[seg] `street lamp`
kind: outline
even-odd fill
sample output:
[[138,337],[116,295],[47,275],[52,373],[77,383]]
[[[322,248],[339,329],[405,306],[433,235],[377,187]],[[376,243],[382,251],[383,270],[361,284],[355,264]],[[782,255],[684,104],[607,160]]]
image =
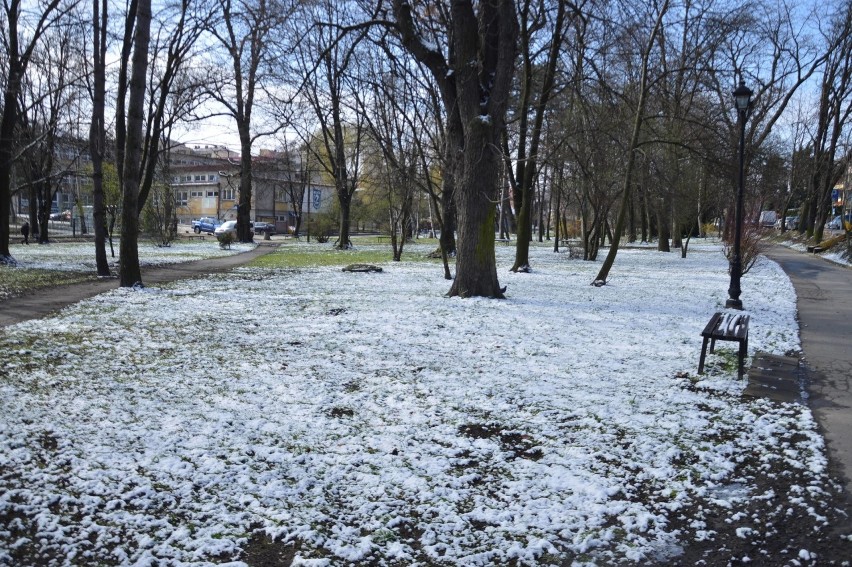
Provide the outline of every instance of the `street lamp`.
[[739,163],[737,197],[735,215],[735,229],[733,254],[730,263],[730,271],[731,281],[729,289],[729,298],[726,303],[726,308],[743,309],[743,305],[740,299],[741,291],[740,283],[742,272],[741,246],[743,225],[743,207],[745,151],[745,132],[746,120],[751,104],[751,97],[753,93],[741,79],[738,87],[734,90],[733,95],[738,116],[739,134]]

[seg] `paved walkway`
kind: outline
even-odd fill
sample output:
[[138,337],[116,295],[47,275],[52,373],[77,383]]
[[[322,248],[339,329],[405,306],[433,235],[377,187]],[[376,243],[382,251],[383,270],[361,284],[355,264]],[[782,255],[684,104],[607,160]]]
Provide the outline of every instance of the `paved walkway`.
[[[112,278],[54,287],[42,288],[32,293],[0,301],[0,328],[23,321],[40,318],[69,305],[119,287],[119,279]],[[250,251],[223,257],[152,267],[143,267],[142,271],[143,283],[147,285],[160,284],[217,272],[222,272],[247,263],[253,259],[273,251],[279,245],[261,240],[256,248]]]
[[797,293],[801,340],[807,370],[809,403],[826,439],[832,472],[844,480],[847,495],[846,510],[852,510],[852,400],[852,269],[832,263],[812,254],[806,254],[775,245],[767,252],[767,256],[779,263],[790,278]]

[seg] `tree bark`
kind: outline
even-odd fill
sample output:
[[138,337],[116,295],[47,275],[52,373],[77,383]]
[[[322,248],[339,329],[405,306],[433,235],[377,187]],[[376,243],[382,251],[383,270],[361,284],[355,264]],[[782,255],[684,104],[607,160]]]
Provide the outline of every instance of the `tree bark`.
[[[139,214],[138,205],[142,156],[144,140],[143,127],[151,16],[151,0],[139,0],[135,18],[132,65],[128,93],[126,139],[122,180],[122,230],[120,242],[120,259],[119,264],[120,286],[131,287],[142,281],[138,252]],[[123,101],[118,102],[123,106]]]
[[250,215],[252,198],[252,160],[251,151],[252,145],[249,127],[250,117],[248,117],[238,126],[241,146],[240,169],[239,198],[237,208],[237,239],[241,242],[246,243],[253,242],[253,234],[250,223],[251,219]]
[[500,288],[497,276],[495,256],[494,252],[498,170],[501,164],[501,156],[497,149],[500,143],[499,132],[483,120],[475,120],[467,127],[467,148],[464,154],[462,184],[467,190],[458,192],[456,201],[459,219],[459,233],[456,277],[448,295],[463,297],[480,296],[502,298],[504,290]]
[[504,290],[500,288],[497,276],[494,246],[497,197],[499,193],[500,135],[504,127],[506,111],[514,70],[518,24],[513,1],[507,0],[485,0],[475,3],[470,0],[458,0],[452,3],[449,55],[453,58],[450,65],[439,51],[420,38],[411,5],[404,0],[393,0],[394,12],[400,37],[405,48],[429,69],[441,92],[445,109],[449,114],[457,109],[463,133],[463,147],[461,175],[455,188],[459,239],[457,245],[456,278],[447,295],[465,297],[477,296],[502,298]]
[[89,144],[93,170],[93,216],[95,240],[95,254],[97,274],[103,277],[111,275],[106,254],[106,217],[103,182],[103,162],[106,142],[105,129],[105,87],[108,10],[108,0],[92,0],[93,46],[93,96],[92,119],[90,130]]

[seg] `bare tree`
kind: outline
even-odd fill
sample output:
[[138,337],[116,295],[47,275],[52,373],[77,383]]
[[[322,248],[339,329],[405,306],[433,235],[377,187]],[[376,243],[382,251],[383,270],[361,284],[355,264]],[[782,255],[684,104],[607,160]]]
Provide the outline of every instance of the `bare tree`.
[[[547,4],[524,0],[520,6],[520,44],[521,62],[519,102],[515,110],[518,122],[516,147],[515,170],[512,174],[512,160],[509,149],[508,136],[504,138],[506,166],[515,199],[515,208],[518,212],[518,224],[515,262],[511,270],[515,272],[529,272],[529,243],[532,237],[532,218],[533,190],[540,163],[544,161],[539,154],[544,126],[545,114],[554,92],[557,66],[560,57],[562,40],[567,26],[566,2],[558,2],[549,10]],[[580,8],[571,6],[572,11],[576,16]],[[539,38],[537,32],[541,32],[545,37]]]
[[254,143],[258,138],[275,133],[282,125],[270,127],[269,131],[256,131],[255,111],[258,99],[270,85],[276,63],[274,30],[286,20],[291,10],[287,0],[218,0],[218,19],[209,26],[209,32],[222,50],[220,59],[214,59],[211,70],[212,78],[207,94],[225,109],[225,114],[233,118],[236,124],[240,142],[240,179],[237,209],[237,239],[242,242],[251,242],[253,238],[250,222],[250,214],[252,206],[252,151]]
[[[717,116],[716,138],[710,142],[717,148],[736,148],[739,129],[732,107],[731,91],[740,78],[754,91],[745,133],[745,167],[747,179],[753,161],[759,154],[761,146],[767,141],[796,94],[826,62],[828,51],[820,47],[811,32],[818,27],[813,11],[805,5],[756,1],[741,6],[730,17],[737,25],[730,27],[722,45],[709,55],[705,83],[715,96],[714,107],[721,110]],[[718,165],[725,170],[728,179],[729,195],[734,193],[736,174],[736,151],[728,151],[726,156],[718,155]],[[754,201],[751,187],[746,187],[748,201]]]
[[59,22],[75,5],[75,1],[49,0],[38,2],[29,13],[23,9],[31,5],[20,0],[7,0],[3,2],[4,36],[7,63],[3,80],[3,107],[0,122],[0,265],[14,262],[9,249],[10,236],[11,178],[13,163],[13,151],[16,143],[15,136],[15,129],[19,121],[17,99],[21,90],[23,80],[34,52],[44,33]]
[[840,182],[849,164],[848,155],[838,159],[838,153],[842,153],[840,146],[852,112],[852,3],[846,1],[843,11],[838,14],[829,29],[827,40],[829,51],[825,66],[822,71],[819,105],[811,142],[812,148],[809,195],[800,218],[799,230],[813,236],[815,242],[820,242],[823,237],[825,224],[831,211],[831,191]]
[[[150,6],[142,6],[150,0],[132,0],[138,2],[135,15],[129,13],[125,22],[125,33],[120,66],[116,114],[116,164],[122,189],[122,229],[120,247],[120,283],[122,287],[132,286],[142,281],[138,257],[139,218],[152,188],[161,155],[163,138],[180,114],[170,111],[183,106],[179,103],[173,105],[174,86],[180,81],[181,71],[210,15],[199,5],[201,11],[195,12],[196,5],[189,0],[181,0],[169,10],[160,13],[168,23],[167,27],[159,29],[152,51],[157,55],[154,66],[148,67],[151,19]],[[128,67],[132,51],[132,67]]]
[[497,276],[494,248],[496,221],[496,206],[499,194],[499,172],[502,161],[500,147],[514,71],[518,25],[514,2],[509,0],[457,1],[452,3],[448,17],[442,20],[446,25],[446,43],[442,49],[424,40],[422,31],[427,14],[415,12],[410,4],[403,0],[393,0],[393,10],[396,27],[403,45],[415,58],[428,68],[442,95],[444,109],[448,113],[447,132],[448,151],[455,154],[450,170],[457,184],[455,191],[459,234],[456,276],[448,295],[465,297],[479,296],[502,298],[506,288],[501,288]]
[[121,287],[131,287],[142,281],[138,255],[139,201],[142,170],[142,158],[144,142],[144,111],[151,19],[151,0],[132,0],[125,21],[125,31],[120,70],[116,118],[117,169],[122,190],[122,233],[120,243],[119,275]]
[[351,248],[351,227],[352,203],[362,167],[361,150],[365,134],[365,116],[356,110],[356,105],[346,103],[353,98],[360,82],[358,74],[362,69],[355,64],[368,28],[357,28],[341,34],[341,30],[354,22],[355,14],[333,0],[325,0],[304,13],[303,27],[309,30],[300,40],[297,56],[297,72],[303,79],[301,93],[302,99],[312,115],[315,127],[301,133],[304,142],[315,141],[306,145],[334,184],[339,206],[338,249]]
[[282,157],[282,163],[275,164],[281,168],[277,172],[275,181],[276,189],[289,204],[294,223],[292,233],[294,237],[299,238],[305,218],[304,206],[306,202],[306,198],[310,198],[308,191],[312,180],[312,176],[316,169],[311,167],[312,159],[312,154],[306,147],[298,154],[286,145]]
[[372,144],[378,147],[371,164],[377,178],[387,205],[391,241],[394,261],[400,260],[406,242],[413,234],[414,199],[418,189],[426,185],[420,178],[429,176],[427,171],[423,177],[417,166],[423,162],[420,155],[423,146],[418,143],[414,122],[417,118],[416,108],[417,104],[411,84],[397,68],[390,70],[384,68],[380,62],[373,62],[373,69],[378,72],[367,97],[357,96],[359,105],[366,119]]
[[630,205],[630,197],[632,185],[632,177],[636,159],[636,153],[640,140],[650,83],[649,72],[649,63],[653,47],[657,39],[663,20],[670,5],[668,0],[662,0],[661,4],[653,6],[649,15],[654,18],[652,26],[645,41],[641,42],[641,61],[639,69],[638,86],[638,98],[633,123],[632,132],[627,149],[627,164],[625,169],[621,203],[619,209],[609,251],[595,279],[592,283],[597,286],[601,286],[605,284],[617,254],[619,242],[624,231],[627,211]]
[[18,132],[19,144],[18,152],[21,176],[27,185],[19,185],[19,190],[28,189],[29,197],[30,226],[34,237],[43,244],[48,242],[48,223],[53,199],[63,180],[73,178],[79,165],[79,157],[85,152],[74,137],[73,127],[76,122],[74,112],[80,98],[81,55],[76,47],[80,42],[80,26],[64,25],[53,28],[45,34],[31,65],[32,72],[25,77],[18,100],[20,111]]
[[107,233],[105,196],[104,187],[104,161],[106,154],[106,121],[105,114],[106,92],[106,66],[109,14],[108,10],[109,4],[108,0],[92,0],[92,78],[90,86],[92,102],[92,112],[89,136],[89,151],[92,162],[93,202],[93,215],[95,246],[96,269],[99,276],[110,276],[110,271],[105,249]]

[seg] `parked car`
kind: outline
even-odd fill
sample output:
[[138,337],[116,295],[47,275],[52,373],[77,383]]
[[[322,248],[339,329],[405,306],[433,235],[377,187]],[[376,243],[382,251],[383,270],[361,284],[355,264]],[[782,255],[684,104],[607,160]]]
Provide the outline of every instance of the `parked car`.
[[218,219],[211,217],[202,217],[192,221],[192,227],[195,233],[199,235],[202,232],[211,233],[215,233],[216,228],[221,225]]
[[768,210],[760,212],[760,217],[759,221],[761,226],[768,227],[773,227],[776,223],[778,216],[775,211]]
[[267,233],[273,236],[276,232],[275,229],[275,225],[270,223],[265,222],[255,221],[253,224],[253,230],[255,234],[263,234]]
[[[830,221],[826,225],[827,229],[838,230],[844,229],[844,222],[841,216],[837,215]],[[852,212],[847,212],[845,216],[845,224],[848,225],[852,224]]]
[[213,233],[218,237],[220,235],[226,233],[230,233],[236,236],[236,228],[237,220],[229,220],[216,227]]
[[831,220],[826,223],[826,228],[833,230],[839,230],[841,227],[841,216],[837,215]]
[[786,230],[796,230],[798,227],[799,216],[789,216],[787,217],[778,219],[775,224],[775,228],[780,230],[782,225],[782,219],[784,223]]

